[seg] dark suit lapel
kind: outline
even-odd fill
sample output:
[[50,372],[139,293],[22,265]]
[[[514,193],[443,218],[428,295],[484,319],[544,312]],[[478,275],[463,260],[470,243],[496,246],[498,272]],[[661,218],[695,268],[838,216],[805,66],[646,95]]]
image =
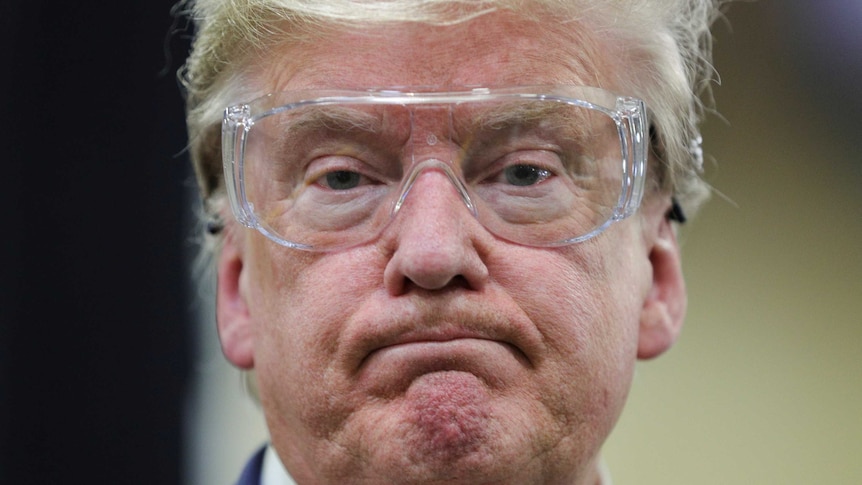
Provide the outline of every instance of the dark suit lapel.
[[266,445],[257,451],[246,464],[236,484],[237,485],[260,485],[261,475],[264,453],[266,449]]

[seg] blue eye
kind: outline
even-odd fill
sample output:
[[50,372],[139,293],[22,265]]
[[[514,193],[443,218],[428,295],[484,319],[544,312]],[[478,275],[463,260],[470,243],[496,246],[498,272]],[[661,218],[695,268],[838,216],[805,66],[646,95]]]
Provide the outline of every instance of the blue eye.
[[551,172],[534,166],[521,164],[506,167],[503,172],[506,182],[515,186],[530,186],[542,182],[551,176]]
[[331,189],[336,190],[349,190],[358,187],[362,180],[362,176],[356,172],[346,171],[334,171],[326,174],[321,180],[322,184]]

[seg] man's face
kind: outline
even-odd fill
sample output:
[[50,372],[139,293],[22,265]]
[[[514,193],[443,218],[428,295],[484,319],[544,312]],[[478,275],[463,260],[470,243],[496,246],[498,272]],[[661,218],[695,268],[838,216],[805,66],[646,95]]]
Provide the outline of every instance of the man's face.
[[[239,367],[254,368],[273,445],[292,475],[301,483],[383,483],[445,481],[511,483],[594,481],[597,452],[621,412],[637,356],[652,357],[670,345],[681,320],[684,297],[672,233],[662,217],[665,201],[646,202],[641,215],[627,219],[584,243],[555,249],[520,246],[494,237],[472,216],[444,174],[428,170],[420,176],[399,213],[377,240],[347,250],[319,253],[282,248],[256,232],[230,226],[219,264],[218,318],[224,353]],[[498,12],[456,26],[398,25],[323,36],[321,40],[272,50],[251,67],[252,81],[264,92],[328,87],[481,86],[557,84],[596,85],[614,91],[614,76],[602,45],[576,24],[532,24]],[[671,276],[678,288],[669,289],[662,282]]]

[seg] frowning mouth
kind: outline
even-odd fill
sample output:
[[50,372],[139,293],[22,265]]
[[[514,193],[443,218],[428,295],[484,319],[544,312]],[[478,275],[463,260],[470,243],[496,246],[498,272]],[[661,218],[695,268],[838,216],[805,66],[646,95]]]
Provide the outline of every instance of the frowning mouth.
[[359,381],[370,388],[375,393],[387,394],[405,389],[417,378],[424,375],[439,372],[465,372],[473,374],[490,387],[498,387],[525,368],[530,366],[530,362],[522,351],[510,343],[492,339],[470,335],[426,338],[404,338],[393,343],[376,348],[363,359],[359,371]]

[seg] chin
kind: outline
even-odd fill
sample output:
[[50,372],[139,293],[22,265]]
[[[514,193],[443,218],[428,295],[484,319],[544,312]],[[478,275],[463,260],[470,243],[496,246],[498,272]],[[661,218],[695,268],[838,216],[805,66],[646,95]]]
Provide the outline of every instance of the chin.
[[[416,379],[403,396],[357,418],[362,422],[357,428],[344,429],[360,442],[361,456],[347,457],[361,462],[358,467],[356,461],[339,468],[352,471],[336,479],[332,483],[427,484],[433,483],[464,484],[492,483],[507,484],[545,483],[549,471],[577,467],[570,458],[578,453],[562,453],[555,446],[565,441],[556,436],[537,434],[537,430],[548,429],[515,400],[496,395],[485,386],[482,380],[469,372],[433,372]],[[358,449],[349,443],[340,449]],[[357,468],[364,470],[359,476],[356,472]]]

